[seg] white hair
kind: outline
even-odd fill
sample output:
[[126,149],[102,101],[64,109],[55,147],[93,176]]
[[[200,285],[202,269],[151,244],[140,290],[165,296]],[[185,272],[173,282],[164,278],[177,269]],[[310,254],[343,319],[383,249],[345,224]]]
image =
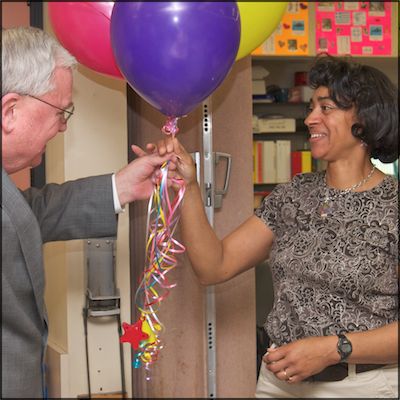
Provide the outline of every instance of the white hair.
[[2,29],[2,96],[8,93],[17,93],[23,95],[29,94],[35,96],[40,96],[54,89],[52,79],[55,68],[59,67],[66,68],[74,68],[78,61],[54,38],[42,30],[34,27],[18,27],[9,29]]

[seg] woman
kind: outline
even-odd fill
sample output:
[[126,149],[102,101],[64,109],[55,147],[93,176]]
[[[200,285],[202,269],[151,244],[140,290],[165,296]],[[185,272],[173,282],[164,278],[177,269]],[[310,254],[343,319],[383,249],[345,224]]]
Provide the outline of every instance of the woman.
[[[397,397],[398,323],[398,226],[398,181],[372,166],[371,157],[391,163],[398,157],[398,127],[397,90],[385,75],[371,67],[347,62],[328,56],[318,58],[310,72],[310,84],[314,91],[305,125],[309,128],[312,157],[328,161],[326,172],[299,174],[289,183],[278,185],[251,217],[223,240],[218,239],[207,221],[192,159],[176,139],[158,143],[158,153],[175,152],[178,173],[186,183],[185,200],[181,210],[181,230],[191,263],[202,284],[215,284],[228,280],[267,259],[272,271],[274,290],[274,304],[265,324],[265,328],[272,343],[264,356],[257,386],[256,397],[270,398],[311,397]],[[149,145],[148,150],[154,150],[155,145]]]

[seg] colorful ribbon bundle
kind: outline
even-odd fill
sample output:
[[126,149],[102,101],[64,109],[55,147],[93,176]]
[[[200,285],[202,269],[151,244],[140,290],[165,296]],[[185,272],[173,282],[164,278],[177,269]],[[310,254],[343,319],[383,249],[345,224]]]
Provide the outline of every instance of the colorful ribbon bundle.
[[[120,342],[129,342],[136,352],[134,357],[133,366],[137,368],[144,366],[148,373],[151,364],[155,362],[163,345],[159,336],[164,327],[157,315],[161,303],[176,285],[169,282],[166,275],[170,271],[177,266],[176,255],[183,253],[185,250],[184,246],[174,239],[174,235],[179,219],[179,209],[183,199],[185,188],[182,180],[176,179],[171,179],[172,183],[180,186],[172,201],[168,192],[168,161],[161,166],[161,173],[155,186],[151,197],[149,201],[147,223],[146,258],[145,267],[135,297],[135,304],[141,315],[134,324],[122,323],[124,334],[120,337]],[[163,129],[163,133],[173,134],[177,133],[176,119],[169,118]],[[146,380],[150,379],[147,373]]]

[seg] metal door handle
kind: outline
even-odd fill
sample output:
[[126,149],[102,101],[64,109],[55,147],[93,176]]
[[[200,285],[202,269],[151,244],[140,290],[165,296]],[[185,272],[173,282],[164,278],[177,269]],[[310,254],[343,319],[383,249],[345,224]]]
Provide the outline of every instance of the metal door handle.
[[215,195],[214,208],[221,208],[222,206],[222,199],[223,195],[225,195],[228,189],[230,178],[231,171],[232,157],[230,154],[219,152],[215,152],[215,165],[217,165],[221,158],[222,159],[226,159],[227,163],[227,165],[225,175],[223,188],[221,190],[215,189]]

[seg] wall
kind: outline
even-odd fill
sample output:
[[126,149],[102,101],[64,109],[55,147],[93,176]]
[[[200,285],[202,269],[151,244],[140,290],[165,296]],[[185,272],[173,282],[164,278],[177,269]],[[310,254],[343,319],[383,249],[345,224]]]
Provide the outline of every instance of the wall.
[[[253,57],[252,65],[263,65],[270,73],[266,79],[266,84],[269,85],[275,84],[281,87],[292,87],[294,84],[294,73],[297,71],[308,71],[313,63],[314,59],[313,57],[303,58],[296,58],[294,57],[285,59],[271,56],[272,57]],[[397,58],[391,57],[353,57],[354,61],[363,63],[379,69],[386,74],[397,86],[398,82],[398,65]]]
[[[134,392],[136,397],[159,398],[207,398],[207,328],[205,322],[205,288],[200,286],[186,257],[179,257],[179,267],[168,274],[168,278],[177,285],[163,302],[158,315],[165,327],[162,337],[164,344],[159,360],[151,367],[151,381],[145,381],[143,370],[133,370]],[[250,57],[236,63],[223,83],[212,96],[211,104],[214,151],[230,153],[232,157],[231,181],[221,209],[215,212],[214,226],[219,237],[223,237],[252,214],[252,151],[251,112],[251,80]],[[228,282],[215,286],[216,318],[216,348],[217,370],[216,376],[217,398],[239,397],[246,398],[253,397],[256,383],[256,336],[254,271],[250,271]],[[164,117],[140,98],[135,105],[136,117],[134,124],[133,141],[141,146],[161,138],[160,129],[165,121]],[[131,224],[132,275],[139,275],[143,268],[143,263],[146,207],[133,203],[131,210]],[[178,137],[189,152],[202,151],[201,111],[200,107],[179,121],[180,131]],[[221,171],[217,169],[217,182],[221,180]]]
[[[1,2],[2,22],[2,28],[10,28],[20,26],[29,26],[29,8],[25,2]],[[17,187],[23,190],[30,187],[30,167],[10,175],[11,179],[13,180]]]
[[[61,182],[87,176],[114,172],[127,163],[126,88],[124,81],[100,75],[80,65],[74,73],[74,94],[75,113],[68,123],[68,130],[51,141],[46,149],[46,177],[48,182]],[[45,245],[46,291],[46,302],[50,321],[49,354],[50,396],[61,397],[74,397],[88,392],[86,370],[85,347],[82,312],[85,302],[85,285],[84,278],[85,262],[83,240],[51,243]],[[119,360],[119,338],[115,319],[98,318],[89,320],[88,335],[92,393],[118,392],[121,388]],[[117,284],[121,291],[121,317],[123,321],[130,319],[130,305],[129,252],[128,236],[129,210],[119,216],[118,234],[116,258]],[[129,348],[125,348],[125,381],[130,383],[130,359]],[[45,17],[45,29],[51,32],[51,25]],[[53,376],[60,370],[61,377]],[[60,358],[54,357],[54,352],[60,354]],[[130,385],[128,384],[128,395],[130,395]]]
[[[232,155],[232,175],[228,192],[223,201],[223,208],[215,212],[215,227],[217,235],[222,238],[253,214],[252,157],[252,124],[251,117],[252,113],[251,92],[251,57],[246,57],[238,62],[220,89],[212,96],[214,113],[213,129],[214,133],[214,150],[228,153]],[[254,396],[256,381],[256,331],[255,308],[255,270],[250,270],[225,283],[216,286],[217,330],[217,397],[230,398],[238,397],[245,398],[250,398]]]

